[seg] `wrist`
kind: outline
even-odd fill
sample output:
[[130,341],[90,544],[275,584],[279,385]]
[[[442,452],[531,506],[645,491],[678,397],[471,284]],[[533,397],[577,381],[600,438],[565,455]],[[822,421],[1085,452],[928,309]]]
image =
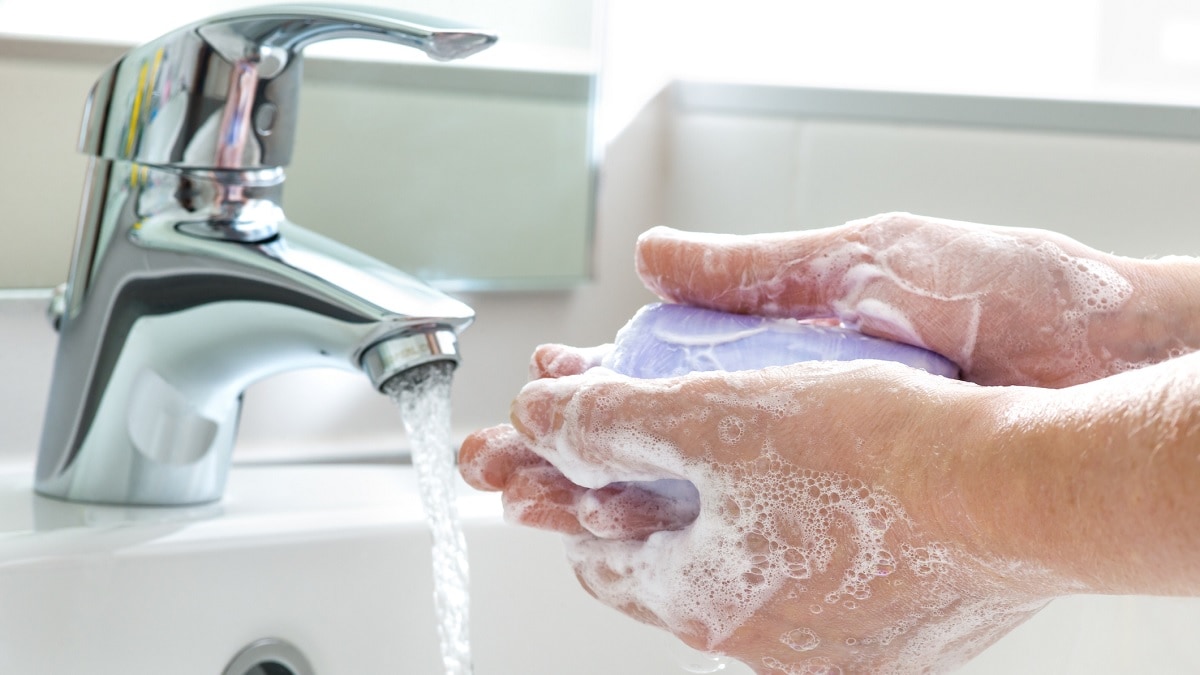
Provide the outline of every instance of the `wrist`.
[[[954,494],[944,505],[945,520],[969,549],[999,558],[1029,564],[1050,571],[1053,578],[1069,578],[1069,568],[1060,558],[1071,555],[1054,529],[1062,521],[1063,495],[1069,488],[1070,468],[1063,465],[1065,458],[1055,452],[1044,423],[1046,411],[1053,409],[1061,391],[1029,387],[984,387],[979,390],[972,416],[960,436],[969,443],[956,465],[953,478]],[[1062,588],[1045,588],[1048,595],[1063,593],[1074,583],[1064,583]]]
[[1095,323],[1091,336],[1094,344],[1101,344],[1114,358],[1130,367],[1152,364],[1200,349],[1200,258],[1171,256],[1163,258],[1142,260],[1126,258],[1120,259],[1121,273],[1133,284],[1135,291],[1132,297],[1107,320]]
[[980,421],[981,450],[969,454],[963,485],[964,507],[977,524],[977,545],[1000,556],[1049,570],[1059,582],[1056,592],[1175,594],[1200,592],[1200,499],[1200,468],[1196,461],[1196,440],[1200,435],[1200,360],[1199,353],[1166,363],[1059,390],[1007,387],[992,390]]

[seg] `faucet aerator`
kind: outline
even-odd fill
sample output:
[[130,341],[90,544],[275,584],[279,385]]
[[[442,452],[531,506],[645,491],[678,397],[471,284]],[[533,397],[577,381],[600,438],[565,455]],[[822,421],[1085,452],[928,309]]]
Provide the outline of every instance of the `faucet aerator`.
[[451,369],[457,367],[459,360],[457,349],[457,334],[446,327],[408,332],[394,336],[377,343],[365,351],[360,365],[378,391],[384,392],[388,391],[388,384],[394,377],[421,377],[414,370],[425,370],[424,366],[435,363],[447,363]]

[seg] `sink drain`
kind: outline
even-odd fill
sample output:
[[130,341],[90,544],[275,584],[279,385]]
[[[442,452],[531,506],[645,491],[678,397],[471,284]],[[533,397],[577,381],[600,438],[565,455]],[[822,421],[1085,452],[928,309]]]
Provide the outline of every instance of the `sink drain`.
[[314,675],[314,671],[305,657],[294,645],[278,638],[265,638],[254,642],[237,654],[225,669],[222,675]]

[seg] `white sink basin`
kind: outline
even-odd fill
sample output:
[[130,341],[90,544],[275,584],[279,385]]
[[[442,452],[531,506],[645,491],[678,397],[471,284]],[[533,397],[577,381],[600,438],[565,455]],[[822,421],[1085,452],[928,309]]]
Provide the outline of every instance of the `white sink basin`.
[[[263,637],[281,638],[298,647],[318,675],[395,674],[433,675],[440,672],[433,613],[428,535],[421,517],[412,470],[404,465],[306,465],[235,466],[223,502],[194,509],[137,509],[69,504],[33,495],[27,469],[0,472],[0,673],[120,675],[220,675],[241,648]],[[472,628],[476,675],[659,674],[684,673],[675,639],[599,605],[578,587],[563,558],[557,536],[502,524],[497,495],[473,493],[463,486],[460,506],[469,545],[472,580]],[[964,673],[1200,673],[1200,649],[1193,637],[1200,620],[1198,601],[1136,598],[1073,598],[1055,603],[965,668]],[[736,663],[722,673],[750,673]]]
[[[279,637],[298,647],[318,675],[367,673],[434,674],[441,672],[432,601],[430,545],[409,466],[381,465],[235,466],[223,502],[192,509],[130,508],[70,504],[32,494],[28,470],[0,472],[0,673],[120,675],[219,675],[242,648],[261,637]],[[557,536],[502,524],[497,495],[474,493],[464,486],[460,506],[470,548],[475,674],[672,673],[672,639],[599,605],[578,587],[564,560]]]

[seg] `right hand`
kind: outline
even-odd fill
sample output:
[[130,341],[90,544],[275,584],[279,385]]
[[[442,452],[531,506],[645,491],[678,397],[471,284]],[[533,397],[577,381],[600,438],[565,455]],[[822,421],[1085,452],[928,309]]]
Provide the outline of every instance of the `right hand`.
[[[473,433],[462,445],[459,469],[475,488],[501,491],[509,521],[565,533],[567,554],[582,585],[599,600],[643,622],[665,628],[695,648],[728,654],[763,672],[940,672],[969,658],[1078,582],[1011,547],[1013,522],[997,507],[966,514],[960,495],[981,467],[991,484],[1019,485],[1026,462],[993,463],[998,438],[995,410],[1019,391],[1040,399],[1061,393],[1044,389],[979,387],[885,361],[811,362],[754,371],[697,373],[682,378],[638,379],[587,366],[588,356],[565,347],[543,346],[534,358],[535,374],[554,375],[529,382],[512,405],[512,424]],[[1000,517],[1006,527],[990,527]]]
[[806,319],[833,316],[865,333],[928,348],[958,363],[966,380],[987,384],[1065,387],[1167,359],[1200,347],[1195,306],[1200,302],[1182,277],[1197,275],[1195,259],[1136,260],[1099,252],[1065,236],[1044,230],[993,227],[903,214],[886,214],[826,229],[747,236],[691,234],[660,227],[646,232],[637,243],[638,271],[647,287],[667,300],[738,313]]

